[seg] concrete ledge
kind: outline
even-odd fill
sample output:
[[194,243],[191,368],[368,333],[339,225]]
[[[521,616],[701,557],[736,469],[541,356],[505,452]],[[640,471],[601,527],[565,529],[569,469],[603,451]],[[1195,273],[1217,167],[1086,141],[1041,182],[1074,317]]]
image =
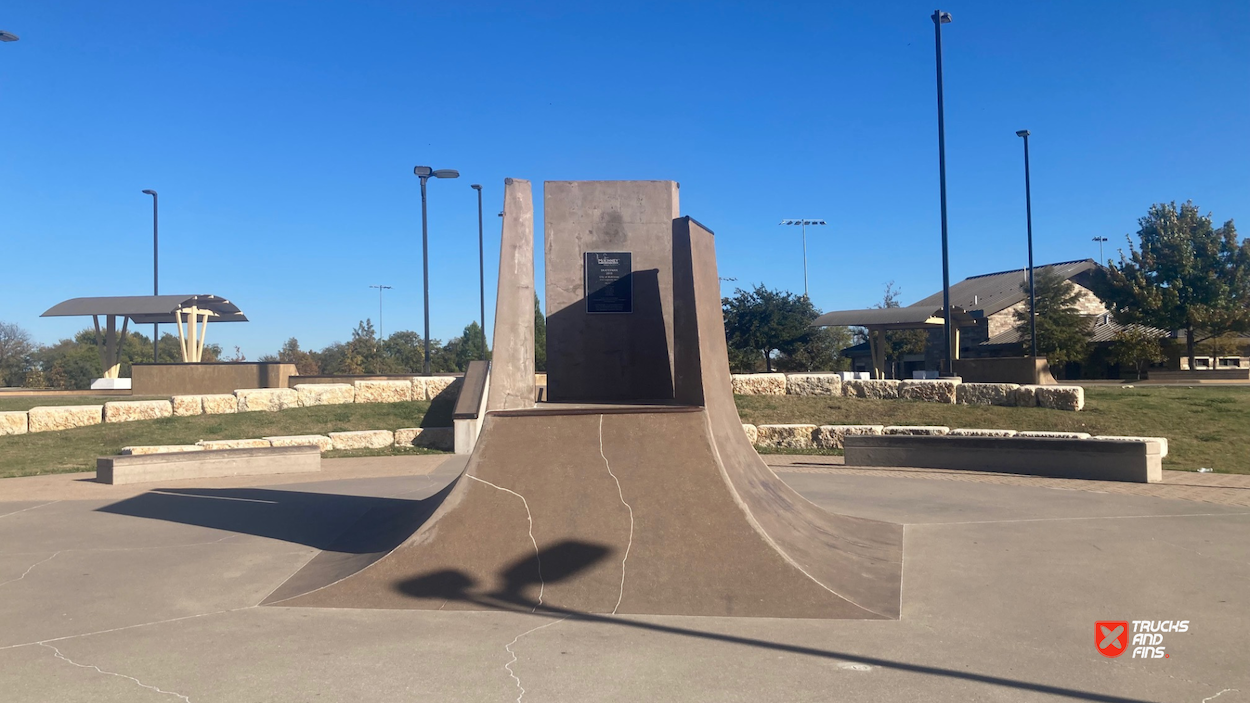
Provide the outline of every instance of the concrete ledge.
[[889,466],[999,472],[1065,478],[1138,482],[1159,482],[1163,478],[1158,442],[1011,437],[917,436],[896,435],[892,436],[848,436],[844,440],[846,466]]
[[272,448],[199,451],[181,453],[102,457],[97,460],[97,482],[109,484],[122,484],[204,478],[312,472],[320,471],[320,453],[316,447],[272,447]]

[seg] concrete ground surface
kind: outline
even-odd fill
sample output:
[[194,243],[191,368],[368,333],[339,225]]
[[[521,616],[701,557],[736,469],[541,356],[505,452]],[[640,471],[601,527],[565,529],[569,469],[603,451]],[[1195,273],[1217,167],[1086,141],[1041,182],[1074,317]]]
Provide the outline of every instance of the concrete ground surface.
[[[0,701],[644,701],[1034,701],[1250,701],[1250,509],[1230,497],[1250,492],[1246,481],[1186,482],[1192,475],[1171,478],[1176,497],[1120,492],[1121,484],[983,475],[967,479],[941,472],[846,469],[834,457],[765,457],[786,482],[820,506],[835,512],[905,523],[903,615],[898,621],[571,615],[543,613],[328,609],[257,605],[325,547],[363,553],[384,544],[344,544],[336,539],[369,509],[432,496],[461,470],[463,458],[414,456],[326,460],[323,475],[199,481],[193,485],[101,486],[79,475],[0,480]],[[1189,632],[1164,635],[1165,659],[1104,658],[1094,647],[1094,623],[1107,620],[1189,620]]]

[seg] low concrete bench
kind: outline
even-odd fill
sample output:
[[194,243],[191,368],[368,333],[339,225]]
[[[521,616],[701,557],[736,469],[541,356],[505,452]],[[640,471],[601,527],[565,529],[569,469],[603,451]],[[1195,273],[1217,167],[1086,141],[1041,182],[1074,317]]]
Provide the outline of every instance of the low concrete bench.
[[845,465],[869,467],[886,466],[947,469],[994,472],[1077,479],[1137,482],[1158,482],[1162,480],[1161,443],[1153,441],[1103,441],[1095,439],[1072,439],[1017,437],[916,436],[895,435],[891,436],[847,436],[844,440]]
[[272,447],[101,457],[97,461],[97,482],[109,484],[125,484],[205,478],[315,472],[321,469],[320,448],[313,446],[292,446],[288,447]]

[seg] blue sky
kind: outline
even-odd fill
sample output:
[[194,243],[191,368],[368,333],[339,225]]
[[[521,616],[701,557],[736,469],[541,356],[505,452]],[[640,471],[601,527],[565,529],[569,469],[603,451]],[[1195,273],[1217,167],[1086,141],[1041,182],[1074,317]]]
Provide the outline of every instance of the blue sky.
[[[162,293],[216,293],[237,302],[253,322],[212,327],[209,339],[256,358],[296,335],[307,349],[347,338],[356,321],[377,315],[376,283],[388,284],[384,330],[421,329],[420,200],[414,164],[460,169],[462,179],[430,183],[432,333],[445,341],[478,315],[475,182],[485,185],[488,320],[492,317],[502,179],[672,179],[681,182],[682,211],[716,230],[721,273],[744,287],[757,283],[802,292],[802,252],[798,229],[778,226],[780,218],[820,217],[830,226],[808,230],[811,296],[824,311],[868,306],[893,279],[909,304],[941,287],[932,4],[896,3],[279,2],[133,3],[55,2],[6,3],[0,27],[22,38],[0,48],[0,320],[17,322],[48,344],[82,327],[85,319],[38,319],[40,312],[69,296],[147,294],[151,285],[151,204],[144,187],[161,192]],[[950,3],[955,22],[944,27],[951,279],[1025,265],[1021,128],[1031,129],[1035,246],[1038,263],[1095,256],[1094,236],[1110,236],[1109,257],[1152,202],[1192,199],[1219,220],[1250,217],[1250,42],[1250,3]]]

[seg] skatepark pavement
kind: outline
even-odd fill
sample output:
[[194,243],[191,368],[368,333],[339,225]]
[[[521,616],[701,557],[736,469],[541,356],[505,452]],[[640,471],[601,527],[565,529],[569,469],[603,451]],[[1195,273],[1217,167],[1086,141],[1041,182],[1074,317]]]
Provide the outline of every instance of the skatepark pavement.
[[[822,471],[786,472],[799,457],[770,457],[781,478],[824,510],[906,525],[902,615],[898,621],[597,615],[501,610],[461,611],[300,608],[258,605],[326,547],[352,558],[386,546],[386,534],[354,544],[337,540],[370,511],[435,495],[460,471],[462,458],[399,457],[370,460],[371,469],[345,469],[353,460],[327,460],[323,480],[209,487],[136,488],[121,497],[104,495],[113,488],[58,478],[70,499],[58,499],[56,485],[46,480],[39,500],[9,500],[8,481],[0,483],[0,690],[5,701],[278,701],[335,700],[610,701],[1041,700],[1248,701],[1246,583],[1250,581],[1250,510],[1237,506],[1100,492],[1086,482],[1046,486],[924,479],[917,474],[863,476],[814,456]],[[1104,658],[1090,640],[1095,620],[1189,619],[1189,632],[1168,636],[1166,659]]]

